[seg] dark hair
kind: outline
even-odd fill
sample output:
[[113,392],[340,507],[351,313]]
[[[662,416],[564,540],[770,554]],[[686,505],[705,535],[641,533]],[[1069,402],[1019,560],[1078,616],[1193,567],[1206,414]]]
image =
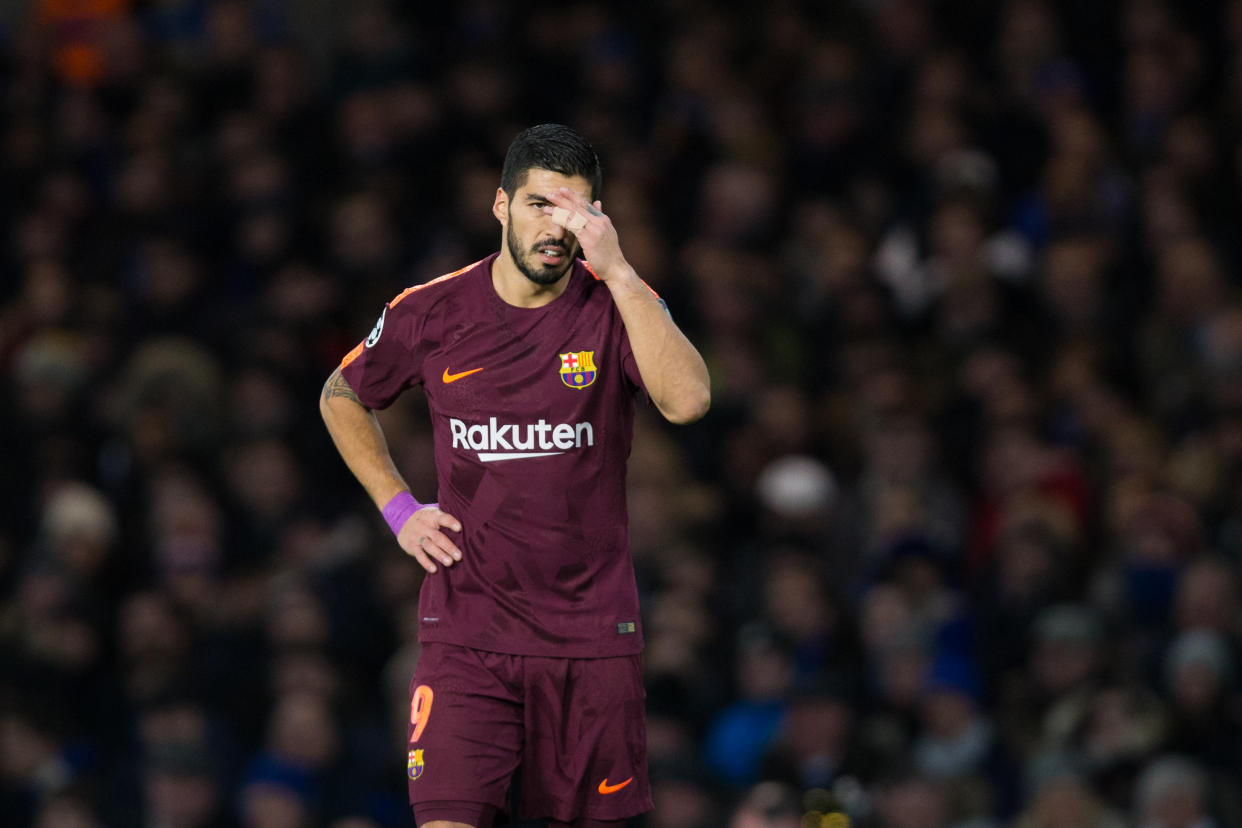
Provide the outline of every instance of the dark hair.
[[544,169],[567,176],[581,176],[591,183],[591,199],[598,197],[602,182],[602,172],[598,156],[588,141],[573,129],[559,124],[542,124],[525,129],[512,142],[508,149],[501,174],[501,186],[511,197],[525,181],[530,169]]

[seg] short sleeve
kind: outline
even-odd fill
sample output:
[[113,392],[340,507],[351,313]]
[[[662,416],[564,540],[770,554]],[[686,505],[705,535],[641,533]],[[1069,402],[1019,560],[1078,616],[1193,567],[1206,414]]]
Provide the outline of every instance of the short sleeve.
[[[621,363],[624,374],[631,387],[636,391],[642,392],[645,398],[649,399],[649,395],[634,356],[628,333],[623,324],[620,324],[621,338],[620,347]],[[664,310],[671,315],[666,302],[653,290],[647,286]]]
[[366,339],[349,352],[342,361],[340,369],[343,376],[363,404],[372,409],[385,409],[407,388],[423,383],[422,367],[427,348],[423,337],[424,317],[417,312],[416,303],[403,295],[385,305],[374,327]]
[[628,334],[623,327],[621,337],[621,363],[624,374],[630,386],[637,391],[641,391],[646,395],[646,389],[644,384],[634,356]]

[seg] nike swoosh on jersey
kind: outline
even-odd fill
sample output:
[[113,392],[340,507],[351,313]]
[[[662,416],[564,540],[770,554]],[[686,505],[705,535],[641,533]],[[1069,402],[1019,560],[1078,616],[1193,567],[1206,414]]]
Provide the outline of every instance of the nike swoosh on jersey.
[[458,373],[450,373],[449,369],[446,365],[442,377],[443,382],[447,384],[454,382],[465,377],[483,370],[482,367],[469,370]]
[[615,793],[625,787],[633,781],[633,776],[620,783],[613,785],[609,785],[606,777],[600,784],[597,791],[601,794],[606,795]]

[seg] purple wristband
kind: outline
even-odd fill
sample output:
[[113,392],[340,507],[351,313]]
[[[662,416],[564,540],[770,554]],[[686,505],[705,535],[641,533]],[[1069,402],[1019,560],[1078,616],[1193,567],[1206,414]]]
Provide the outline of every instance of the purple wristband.
[[409,491],[402,491],[391,498],[381,511],[393,534],[398,535],[405,524],[414,513],[421,509],[439,505],[435,503],[420,504]]

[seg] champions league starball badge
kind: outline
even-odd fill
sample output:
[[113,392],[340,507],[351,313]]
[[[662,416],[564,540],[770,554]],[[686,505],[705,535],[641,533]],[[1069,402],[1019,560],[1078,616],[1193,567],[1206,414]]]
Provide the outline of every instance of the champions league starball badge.
[[382,334],[386,313],[388,307],[386,305],[372,330],[365,341],[365,345],[368,349],[377,343]]

